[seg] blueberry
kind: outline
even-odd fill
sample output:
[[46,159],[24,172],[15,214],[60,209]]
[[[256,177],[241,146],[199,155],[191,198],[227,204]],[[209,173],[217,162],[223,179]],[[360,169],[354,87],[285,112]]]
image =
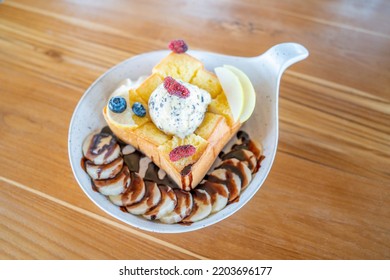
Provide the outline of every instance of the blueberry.
[[144,107],[141,103],[137,102],[135,102],[132,107],[132,109],[135,115],[136,115],[140,117],[144,117],[146,115],[146,111]]
[[127,108],[127,104],[125,98],[118,96],[114,97],[112,97],[109,102],[108,106],[111,111],[115,113],[121,113]]

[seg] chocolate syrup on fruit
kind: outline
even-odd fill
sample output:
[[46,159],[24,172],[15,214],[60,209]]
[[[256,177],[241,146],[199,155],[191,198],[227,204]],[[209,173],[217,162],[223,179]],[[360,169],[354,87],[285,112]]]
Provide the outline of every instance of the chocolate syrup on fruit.
[[170,179],[170,177],[166,175],[161,178],[159,177],[158,173],[160,169],[157,165],[152,162],[151,161],[148,165],[148,167],[145,173],[144,180],[145,180],[157,183],[159,185],[167,185],[174,189],[176,188],[180,189],[174,181]]
[[[240,162],[244,163],[250,170],[254,174],[259,170],[261,162],[264,158],[254,141],[252,141],[247,133],[243,131],[239,131],[236,136],[237,140],[228,153],[222,152],[218,155],[222,162],[216,169],[223,169],[225,173],[223,179],[212,174],[206,175],[203,181],[196,188],[205,190],[210,196],[212,204],[218,194],[227,198],[229,204],[238,201],[241,187],[236,185],[238,183],[245,187],[249,182],[244,166]],[[175,190],[176,197],[185,195],[186,191],[180,189],[177,185],[165,172],[161,172],[160,168],[149,159],[141,152],[132,148],[129,154],[123,155],[123,169],[126,169],[125,173],[125,177],[130,176],[131,180],[129,185],[121,196],[123,205],[126,205],[137,198],[145,187],[145,193],[144,197],[148,197],[152,186],[151,184],[157,184],[160,189],[169,186]],[[90,149],[94,151],[93,155],[100,153],[107,149],[106,159],[112,154],[117,142],[122,150],[127,144],[123,142],[115,136],[107,125],[93,139]],[[189,185],[192,189],[192,163],[183,168],[181,172],[182,180],[182,185]],[[200,202],[206,203],[206,196],[195,189],[189,193]],[[100,147],[98,146],[102,137],[106,137],[110,134],[113,138],[109,143]],[[91,180],[93,190],[98,192],[98,187],[95,182],[99,185],[105,180]],[[81,159],[81,166],[86,172],[86,165],[93,163],[84,157]],[[122,175],[123,170],[111,179],[106,179],[114,181]],[[187,195],[185,203],[190,208],[190,199]],[[127,212],[126,206],[120,206],[121,211]],[[197,206],[194,202],[192,211],[196,211]],[[192,223],[180,222],[180,224],[187,225]],[[234,179],[234,175],[237,175],[240,181]],[[148,164],[146,170],[144,164]],[[102,171],[98,168],[98,173]]]
[[[150,181],[145,181],[145,189],[146,187],[145,197],[150,197],[152,194],[154,189],[155,183]],[[147,199],[146,202],[148,206],[148,207],[152,207],[153,205],[153,201],[151,199]]]
[[111,137],[110,141],[106,144],[102,144],[102,138],[106,138],[111,135],[104,133],[98,133],[93,136],[87,150],[85,157],[91,160],[92,160],[101,154],[104,153],[104,158],[105,160],[110,157],[115,150],[116,146],[116,141],[115,137]]
[[[180,171],[181,176],[181,180],[182,186],[188,186],[189,189],[192,189],[193,176],[192,172],[192,168],[193,164],[188,164],[190,165],[185,166],[181,172]],[[187,177],[189,181],[187,185],[186,183],[186,179]]]
[[192,199],[191,195],[187,192],[183,190],[179,189],[174,189],[175,194],[177,198],[177,205],[174,210],[175,213],[179,215],[181,214],[181,208],[183,204],[184,206],[184,208],[188,210],[187,211],[186,215],[189,215],[192,209],[190,208],[192,203]]
[[[261,153],[260,149],[257,146],[254,141],[250,139],[249,135],[243,131],[239,131],[237,134],[237,138],[241,143],[234,144],[231,149],[228,153],[221,152],[219,155],[220,159],[223,160],[234,158],[247,163],[249,168],[252,172],[252,174],[257,172],[259,170],[261,162],[265,157]],[[253,162],[250,157],[250,153],[246,153],[245,150],[250,151],[255,157],[257,165],[253,166]]]
[[86,161],[89,161],[84,157],[82,157],[81,160],[80,164],[82,169],[86,172]]
[[[233,173],[229,168],[225,168],[226,170],[226,179],[224,180],[217,177],[213,175],[209,175],[207,178],[207,181],[204,182],[205,190],[207,191],[210,189],[214,188],[215,185],[225,185],[230,193],[228,195],[229,203],[235,201],[238,197],[240,193],[241,188],[236,185],[236,182],[233,177]],[[245,174],[244,173],[240,174],[236,174],[241,178],[240,176],[245,176]]]
[[[158,175],[158,171],[161,169],[156,165],[151,160],[142,179],[154,182],[160,185],[168,185],[174,188],[179,188],[176,183],[172,180],[166,175],[161,178]],[[129,154],[123,156],[124,162],[128,167],[131,172],[140,172],[140,160],[146,157],[142,152],[136,150]],[[116,138],[121,150],[128,145],[116,137],[108,126],[102,128],[100,133],[104,133],[109,134]]]
[[140,176],[135,172],[130,172],[130,176],[131,180],[130,179],[130,184],[123,194],[122,195],[122,204],[125,205],[133,204],[136,199],[144,189],[145,188],[144,183],[144,182]]
[[94,183],[94,182],[91,178],[91,182],[92,190],[96,192],[99,192],[98,189]]
[[205,180],[207,181],[202,182],[197,188],[205,190],[210,196],[212,204],[215,200],[217,195],[223,196],[223,197],[227,198],[229,197],[229,193],[224,186],[224,184],[217,183],[210,180]]
[[[241,181],[241,185],[245,186],[249,183],[245,173],[245,171],[242,165],[238,166],[234,165],[234,163],[230,160],[226,160],[218,167],[224,169],[225,169],[230,172],[235,174],[239,177]],[[231,179],[233,175],[231,174]],[[226,181],[230,181],[232,180],[228,180]],[[229,172],[226,173],[229,174]]]

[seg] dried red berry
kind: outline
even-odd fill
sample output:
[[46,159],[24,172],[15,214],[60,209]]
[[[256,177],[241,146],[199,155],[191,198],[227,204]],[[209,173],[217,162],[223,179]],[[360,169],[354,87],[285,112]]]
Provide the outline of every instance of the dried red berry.
[[168,44],[169,49],[176,53],[185,53],[188,49],[188,47],[184,40],[173,40]]
[[190,91],[183,85],[171,77],[170,76],[166,76],[164,80],[164,87],[168,92],[169,94],[177,96],[182,98],[186,98],[190,95]]
[[175,148],[169,153],[169,157],[172,162],[177,161],[183,158],[191,156],[196,152],[196,148],[192,145],[183,145]]

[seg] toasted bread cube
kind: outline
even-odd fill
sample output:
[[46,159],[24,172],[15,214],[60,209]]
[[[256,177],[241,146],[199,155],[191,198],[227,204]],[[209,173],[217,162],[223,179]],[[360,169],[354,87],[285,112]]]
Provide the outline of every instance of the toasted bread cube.
[[202,89],[203,89],[209,92],[212,98],[218,97],[216,96],[221,93],[222,89],[222,88],[218,79],[216,75],[215,74],[204,69],[199,69],[196,74],[190,82],[190,83],[195,85]]
[[166,142],[172,138],[172,136],[166,134],[161,131],[151,122],[147,122],[147,123],[141,126],[134,130],[134,134],[137,135],[137,147],[156,164],[160,166],[160,154],[159,156],[158,146],[162,145]]
[[152,72],[159,74],[163,79],[167,76],[171,76],[175,79],[179,79],[185,82],[190,82],[195,75],[198,70],[203,67],[203,64],[198,60],[192,57],[185,53],[178,54],[172,52],[153,68]]
[[194,133],[200,136],[204,139],[211,143],[221,138],[221,136],[225,134],[230,132],[230,129],[226,122],[225,118],[223,116],[216,114],[208,112],[206,112],[202,123],[201,124]]
[[148,122],[143,125],[139,127],[134,131],[138,136],[138,137],[148,141],[155,145],[156,147],[163,144],[172,138],[172,136],[166,134],[160,130],[151,122]]
[[213,99],[212,100],[208,107],[208,111],[217,114],[224,116],[229,126],[233,126],[234,123],[230,108],[226,97],[223,91],[215,98]]
[[163,78],[159,75],[156,73],[155,73],[150,76],[143,82],[139,85],[139,87],[135,89],[135,91],[147,104],[149,99],[149,98],[153,91],[163,82]]
[[[206,140],[199,136],[194,134],[191,134],[183,139],[173,135],[173,138],[165,143],[165,144],[158,147],[161,155],[167,163],[167,168],[172,168],[168,166],[173,166],[177,172],[181,172],[185,167],[196,162],[202,155],[206,148],[208,144]],[[196,148],[196,152],[192,156],[186,157],[176,161],[171,161],[169,157],[170,152],[174,149],[178,147],[184,145],[191,145]],[[160,160],[163,162],[163,159]]]

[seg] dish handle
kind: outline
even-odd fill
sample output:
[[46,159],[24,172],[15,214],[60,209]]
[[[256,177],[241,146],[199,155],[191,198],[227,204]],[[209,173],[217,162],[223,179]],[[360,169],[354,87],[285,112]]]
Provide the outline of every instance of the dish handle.
[[291,43],[284,43],[276,45],[272,47],[258,58],[260,58],[266,62],[266,64],[280,75],[290,66],[295,63],[300,61],[308,57],[309,53],[307,49],[303,46],[299,44],[289,42]]

